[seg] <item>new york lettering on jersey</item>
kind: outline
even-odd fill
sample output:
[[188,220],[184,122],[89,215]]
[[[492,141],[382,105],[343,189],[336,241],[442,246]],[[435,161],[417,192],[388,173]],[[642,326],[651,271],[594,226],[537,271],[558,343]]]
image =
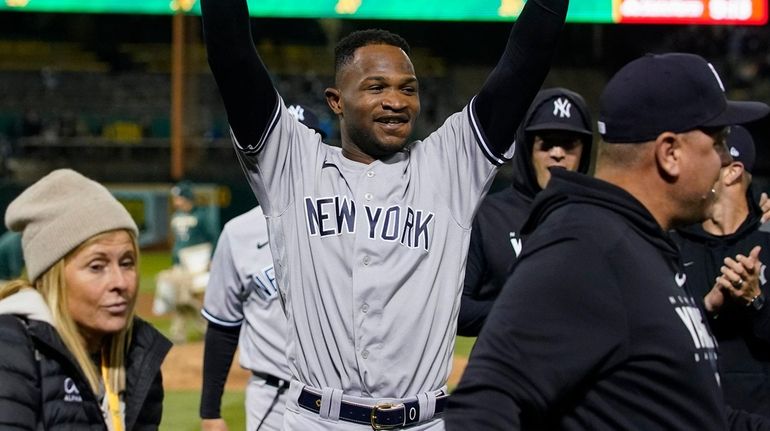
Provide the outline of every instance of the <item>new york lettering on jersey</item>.
[[247,275],[248,283],[248,288],[244,291],[245,295],[254,294],[264,302],[269,302],[277,297],[278,291],[275,280],[275,273],[273,265],[269,265],[261,270]]
[[[416,210],[408,206],[394,205],[386,208],[364,205],[368,230],[368,238],[374,240],[397,241],[406,246],[412,248],[422,247],[428,252],[430,242],[432,221],[435,215],[431,212],[422,210]],[[345,197],[336,196],[324,198],[305,198],[305,206],[308,225],[308,231],[311,236],[333,236],[345,233],[353,235],[356,231],[356,202]]]

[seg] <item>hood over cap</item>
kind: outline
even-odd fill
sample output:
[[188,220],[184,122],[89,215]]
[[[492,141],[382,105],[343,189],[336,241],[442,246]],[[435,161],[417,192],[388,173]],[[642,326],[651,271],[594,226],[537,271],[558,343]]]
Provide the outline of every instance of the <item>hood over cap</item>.
[[577,172],[587,173],[590,166],[590,159],[592,151],[593,137],[592,126],[593,122],[587,104],[581,95],[565,88],[557,87],[542,90],[537,94],[516,134],[517,149],[513,159],[514,172],[512,184],[515,191],[530,201],[542,190],[538,183],[532,160],[533,140],[536,132],[547,130],[561,130],[574,132],[584,136],[582,153]]

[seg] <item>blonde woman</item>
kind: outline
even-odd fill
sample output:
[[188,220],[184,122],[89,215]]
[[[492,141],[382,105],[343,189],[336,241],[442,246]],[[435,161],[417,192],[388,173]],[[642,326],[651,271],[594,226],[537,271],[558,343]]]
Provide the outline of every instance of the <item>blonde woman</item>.
[[157,429],[161,418],[163,394],[160,366],[171,345],[159,332],[133,315],[138,285],[138,262],[137,227],[126,210],[104,187],[72,170],[63,169],[52,172],[31,186],[9,205],[5,215],[6,225],[12,230],[22,232],[22,244],[29,280],[14,280],[0,288],[0,429],[93,430],[124,431]]

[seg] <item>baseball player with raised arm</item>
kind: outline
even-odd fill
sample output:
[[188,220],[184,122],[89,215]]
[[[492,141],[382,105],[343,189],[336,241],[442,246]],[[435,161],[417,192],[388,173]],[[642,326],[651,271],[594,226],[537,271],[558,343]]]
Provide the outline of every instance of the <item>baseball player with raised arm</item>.
[[289,115],[253,45],[245,0],[204,0],[202,4],[204,30],[210,65],[224,102],[240,162],[267,218],[276,277],[288,318],[288,358],[292,377],[284,418],[285,430],[331,429],[352,430],[404,427],[440,430],[453,351],[458,311],[471,224],[477,207],[495,176],[496,168],[512,156],[515,131],[546,76],[567,11],[568,0],[528,0],[514,26],[500,61],[476,96],[426,139],[408,143],[420,109],[419,86],[404,39],[384,30],[357,31],[342,39],[335,48],[335,84],[325,91],[328,104],[340,121],[341,149],[323,145],[319,136]]
[[[203,303],[202,315],[208,322],[205,342],[203,380],[200,409],[202,431],[228,431],[227,424],[220,412],[223,391],[236,348],[240,346],[240,366],[252,372],[246,391],[245,405],[248,430],[276,431],[282,429],[283,415],[290,375],[285,350],[287,339],[286,319],[277,293],[272,256],[268,244],[267,224],[261,208],[257,207],[227,222],[220,236],[211,266],[210,276]],[[326,134],[320,127],[317,116],[310,110],[300,105],[291,105],[287,111],[324,138]]]

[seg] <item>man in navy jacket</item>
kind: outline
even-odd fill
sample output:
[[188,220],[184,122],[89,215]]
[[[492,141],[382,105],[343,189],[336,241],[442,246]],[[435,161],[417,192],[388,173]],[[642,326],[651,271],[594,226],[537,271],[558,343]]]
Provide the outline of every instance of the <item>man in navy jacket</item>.
[[677,247],[667,230],[705,220],[712,203],[712,190],[727,152],[724,140],[728,125],[751,121],[766,115],[770,109],[763,103],[727,102],[721,82],[713,67],[702,58],[691,54],[648,55],[626,65],[609,81],[600,99],[599,132],[602,136],[594,178],[554,169],[547,189],[538,195],[523,232],[532,232],[514,270],[495,303],[473,351],[462,380],[450,399],[446,419],[447,430],[548,429],[584,430],[605,429],[648,430],[661,429],[770,429],[761,418],[726,408],[719,385],[716,344],[695,299],[689,291]]

